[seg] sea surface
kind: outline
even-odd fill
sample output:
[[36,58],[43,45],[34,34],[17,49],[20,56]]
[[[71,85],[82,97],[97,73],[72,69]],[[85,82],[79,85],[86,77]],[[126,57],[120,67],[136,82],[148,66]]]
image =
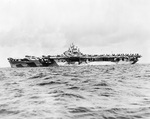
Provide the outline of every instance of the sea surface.
[[150,64],[136,64],[134,65],[120,65],[98,66],[80,66],[58,67],[36,68],[0,68],[0,119],[150,119]]

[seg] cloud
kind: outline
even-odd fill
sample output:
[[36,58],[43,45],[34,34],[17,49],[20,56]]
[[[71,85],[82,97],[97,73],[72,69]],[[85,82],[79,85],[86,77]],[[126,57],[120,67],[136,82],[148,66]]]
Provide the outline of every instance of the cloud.
[[[83,47],[84,51],[91,52],[90,50],[85,50],[88,49],[93,48],[93,52],[98,52],[98,54],[101,49],[105,52],[124,52],[137,51],[143,54],[145,57],[150,55],[149,51],[150,49],[147,43],[150,38],[149,31],[150,33],[150,15],[148,11],[150,11],[150,0],[128,0],[124,1],[116,0],[78,0],[40,0],[0,0],[0,17],[1,15],[0,24],[0,46],[2,53],[1,57],[18,56],[23,56],[27,54],[39,55],[44,54],[58,54],[65,50],[71,43],[75,43],[81,47]],[[148,58],[146,57],[145,60]]]

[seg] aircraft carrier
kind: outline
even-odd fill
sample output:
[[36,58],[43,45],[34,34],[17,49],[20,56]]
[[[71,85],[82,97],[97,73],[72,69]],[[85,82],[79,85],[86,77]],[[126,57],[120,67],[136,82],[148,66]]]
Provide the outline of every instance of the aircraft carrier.
[[64,53],[60,55],[52,56],[51,55],[38,57],[32,56],[26,56],[23,58],[18,59],[16,58],[8,58],[8,60],[12,68],[21,67],[43,67],[60,66],[75,66],[92,65],[106,65],[123,64],[135,64],[141,57],[141,55],[137,54],[106,54],[94,55],[84,54],[80,52],[80,49],[73,44],[71,44],[68,50],[64,52]]

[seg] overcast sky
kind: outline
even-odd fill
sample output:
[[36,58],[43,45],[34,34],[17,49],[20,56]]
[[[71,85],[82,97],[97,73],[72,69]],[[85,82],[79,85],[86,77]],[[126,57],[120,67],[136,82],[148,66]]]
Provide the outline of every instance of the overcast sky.
[[150,63],[150,0],[0,0],[0,67],[8,67],[10,66],[7,60],[8,57],[15,57],[22,58],[26,55],[31,55],[35,56],[60,54],[67,50],[70,44],[73,43],[80,47],[81,52],[86,53],[92,54],[115,53],[138,53],[144,56],[140,59],[139,63]]

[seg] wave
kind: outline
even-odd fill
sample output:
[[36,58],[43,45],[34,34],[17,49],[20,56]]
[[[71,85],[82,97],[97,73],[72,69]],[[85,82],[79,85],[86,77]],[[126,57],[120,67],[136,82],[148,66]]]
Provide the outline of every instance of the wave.
[[63,67],[29,68],[4,68],[0,69],[0,118],[5,119],[25,119],[29,118],[36,119],[46,119],[50,118],[55,119],[136,119],[138,118],[149,119],[150,115],[150,90],[150,83],[149,79],[150,75],[150,65],[142,64],[128,65],[124,65],[106,65],[96,66],[88,65],[90,66],[77,67],[73,66],[67,67],[61,66]]

